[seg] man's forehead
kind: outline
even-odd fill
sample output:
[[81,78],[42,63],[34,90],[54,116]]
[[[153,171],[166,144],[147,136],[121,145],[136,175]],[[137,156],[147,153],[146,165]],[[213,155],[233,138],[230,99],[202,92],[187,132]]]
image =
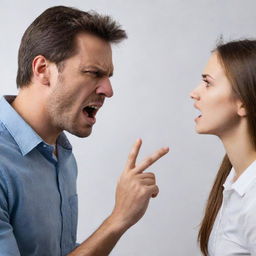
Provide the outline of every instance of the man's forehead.
[[105,58],[100,55],[98,57],[95,53],[95,55],[88,54],[88,55],[82,57],[81,55],[80,58],[80,65],[79,65],[81,69],[86,68],[96,68],[101,69],[101,70],[106,72],[107,73],[111,73],[112,75],[114,67],[112,62],[112,58]]
[[78,51],[87,52],[92,52],[100,54],[107,54],[112,55],[112,53],[111,44],[95,35],[85,33],[81,33],[77,35],[75,39],[76,43],[76,46]]
[[78,54],[80,58],[80,62],[82,66],[93,66],[95,65],[105,69],[113,69],[112,56],[111,44],[102,39],[96,36],[88,34],[84,34],[79,34],[76,39],[77,49],[77,54]]

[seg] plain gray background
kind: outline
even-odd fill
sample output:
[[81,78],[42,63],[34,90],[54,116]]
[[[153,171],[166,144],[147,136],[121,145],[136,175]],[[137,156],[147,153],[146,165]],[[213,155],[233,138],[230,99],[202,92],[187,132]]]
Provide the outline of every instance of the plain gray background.
[[127,232],[118,243],[111,255],[116,256],[165,256],[169,255],[182,256],[199,255],[196,238],[206,199],[224,151],[217,137],[198,135],[194,132],[194,119],[198,114],[192,107],[192,102],[187,95],[199,83],[202,70],[221,33],[226,40],[248,37],[255,37],[255,11],[256,5],[255,1],[227,0],[222,1],[200,0],[191,1],[187,0],[137,0],[123,1],[113,0],[61,1],[57,0],[31,1],[11,1],[1,0],[0,24],[1,28],[0,53],[1,94],[17,94],[15,82],[17,66],[17,51],[22,34],[30,23],[45,9],[54,5],[67,5],[87,10],[93,10],[113,16],[127,31],[129,39],[120,45],[113,48],[115,71],[112,83],[116,95],[111,99],[107,100],[103,108],[97,115],[97,123],[90,138],[81,139],[69,136],[73,145],[79,168],[78,186],[79,202],[79,215],[78,242],[82,241],[92,233],[111,212],[113,208],[116,182],[122,170],[130,149],[136,138],[141,137],[144,141],[140,156],[140,160],[162,146],[170,146],[171,152],[149,169],[156,173],[160,192],[159,196],[152,200],[144,218]]

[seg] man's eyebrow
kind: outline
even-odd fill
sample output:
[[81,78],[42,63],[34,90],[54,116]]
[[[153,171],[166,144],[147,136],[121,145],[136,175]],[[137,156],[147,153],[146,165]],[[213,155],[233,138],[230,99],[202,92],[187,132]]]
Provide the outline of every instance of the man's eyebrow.
[[83,65],[82,70],[91,70],[89,69],[97,70],[101,75],[111,77],[113,76],[113,70],[108,71],[101,68],[97,66],[84,66]]
[[208,77],[212,78],[210,79],[215,79],[209,74],[202,74],[202,78],[205,79]]

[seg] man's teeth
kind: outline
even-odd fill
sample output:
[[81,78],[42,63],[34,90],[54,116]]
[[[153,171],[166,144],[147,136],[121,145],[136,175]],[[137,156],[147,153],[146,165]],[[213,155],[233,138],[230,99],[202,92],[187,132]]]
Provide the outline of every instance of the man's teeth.
[[98,110],[100,108],[97,106],[88,106],[88,107]]

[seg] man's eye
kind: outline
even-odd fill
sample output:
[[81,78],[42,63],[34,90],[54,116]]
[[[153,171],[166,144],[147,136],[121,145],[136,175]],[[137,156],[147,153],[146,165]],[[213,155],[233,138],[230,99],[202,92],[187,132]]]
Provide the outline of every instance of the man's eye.
[[101,73],[99,71],[95,71],[87,70],[83,72],[86,73],[95,77],[101,77]]
[[92,74],[97,77],[100,77],[100,72],[96,71],[91,71]]

